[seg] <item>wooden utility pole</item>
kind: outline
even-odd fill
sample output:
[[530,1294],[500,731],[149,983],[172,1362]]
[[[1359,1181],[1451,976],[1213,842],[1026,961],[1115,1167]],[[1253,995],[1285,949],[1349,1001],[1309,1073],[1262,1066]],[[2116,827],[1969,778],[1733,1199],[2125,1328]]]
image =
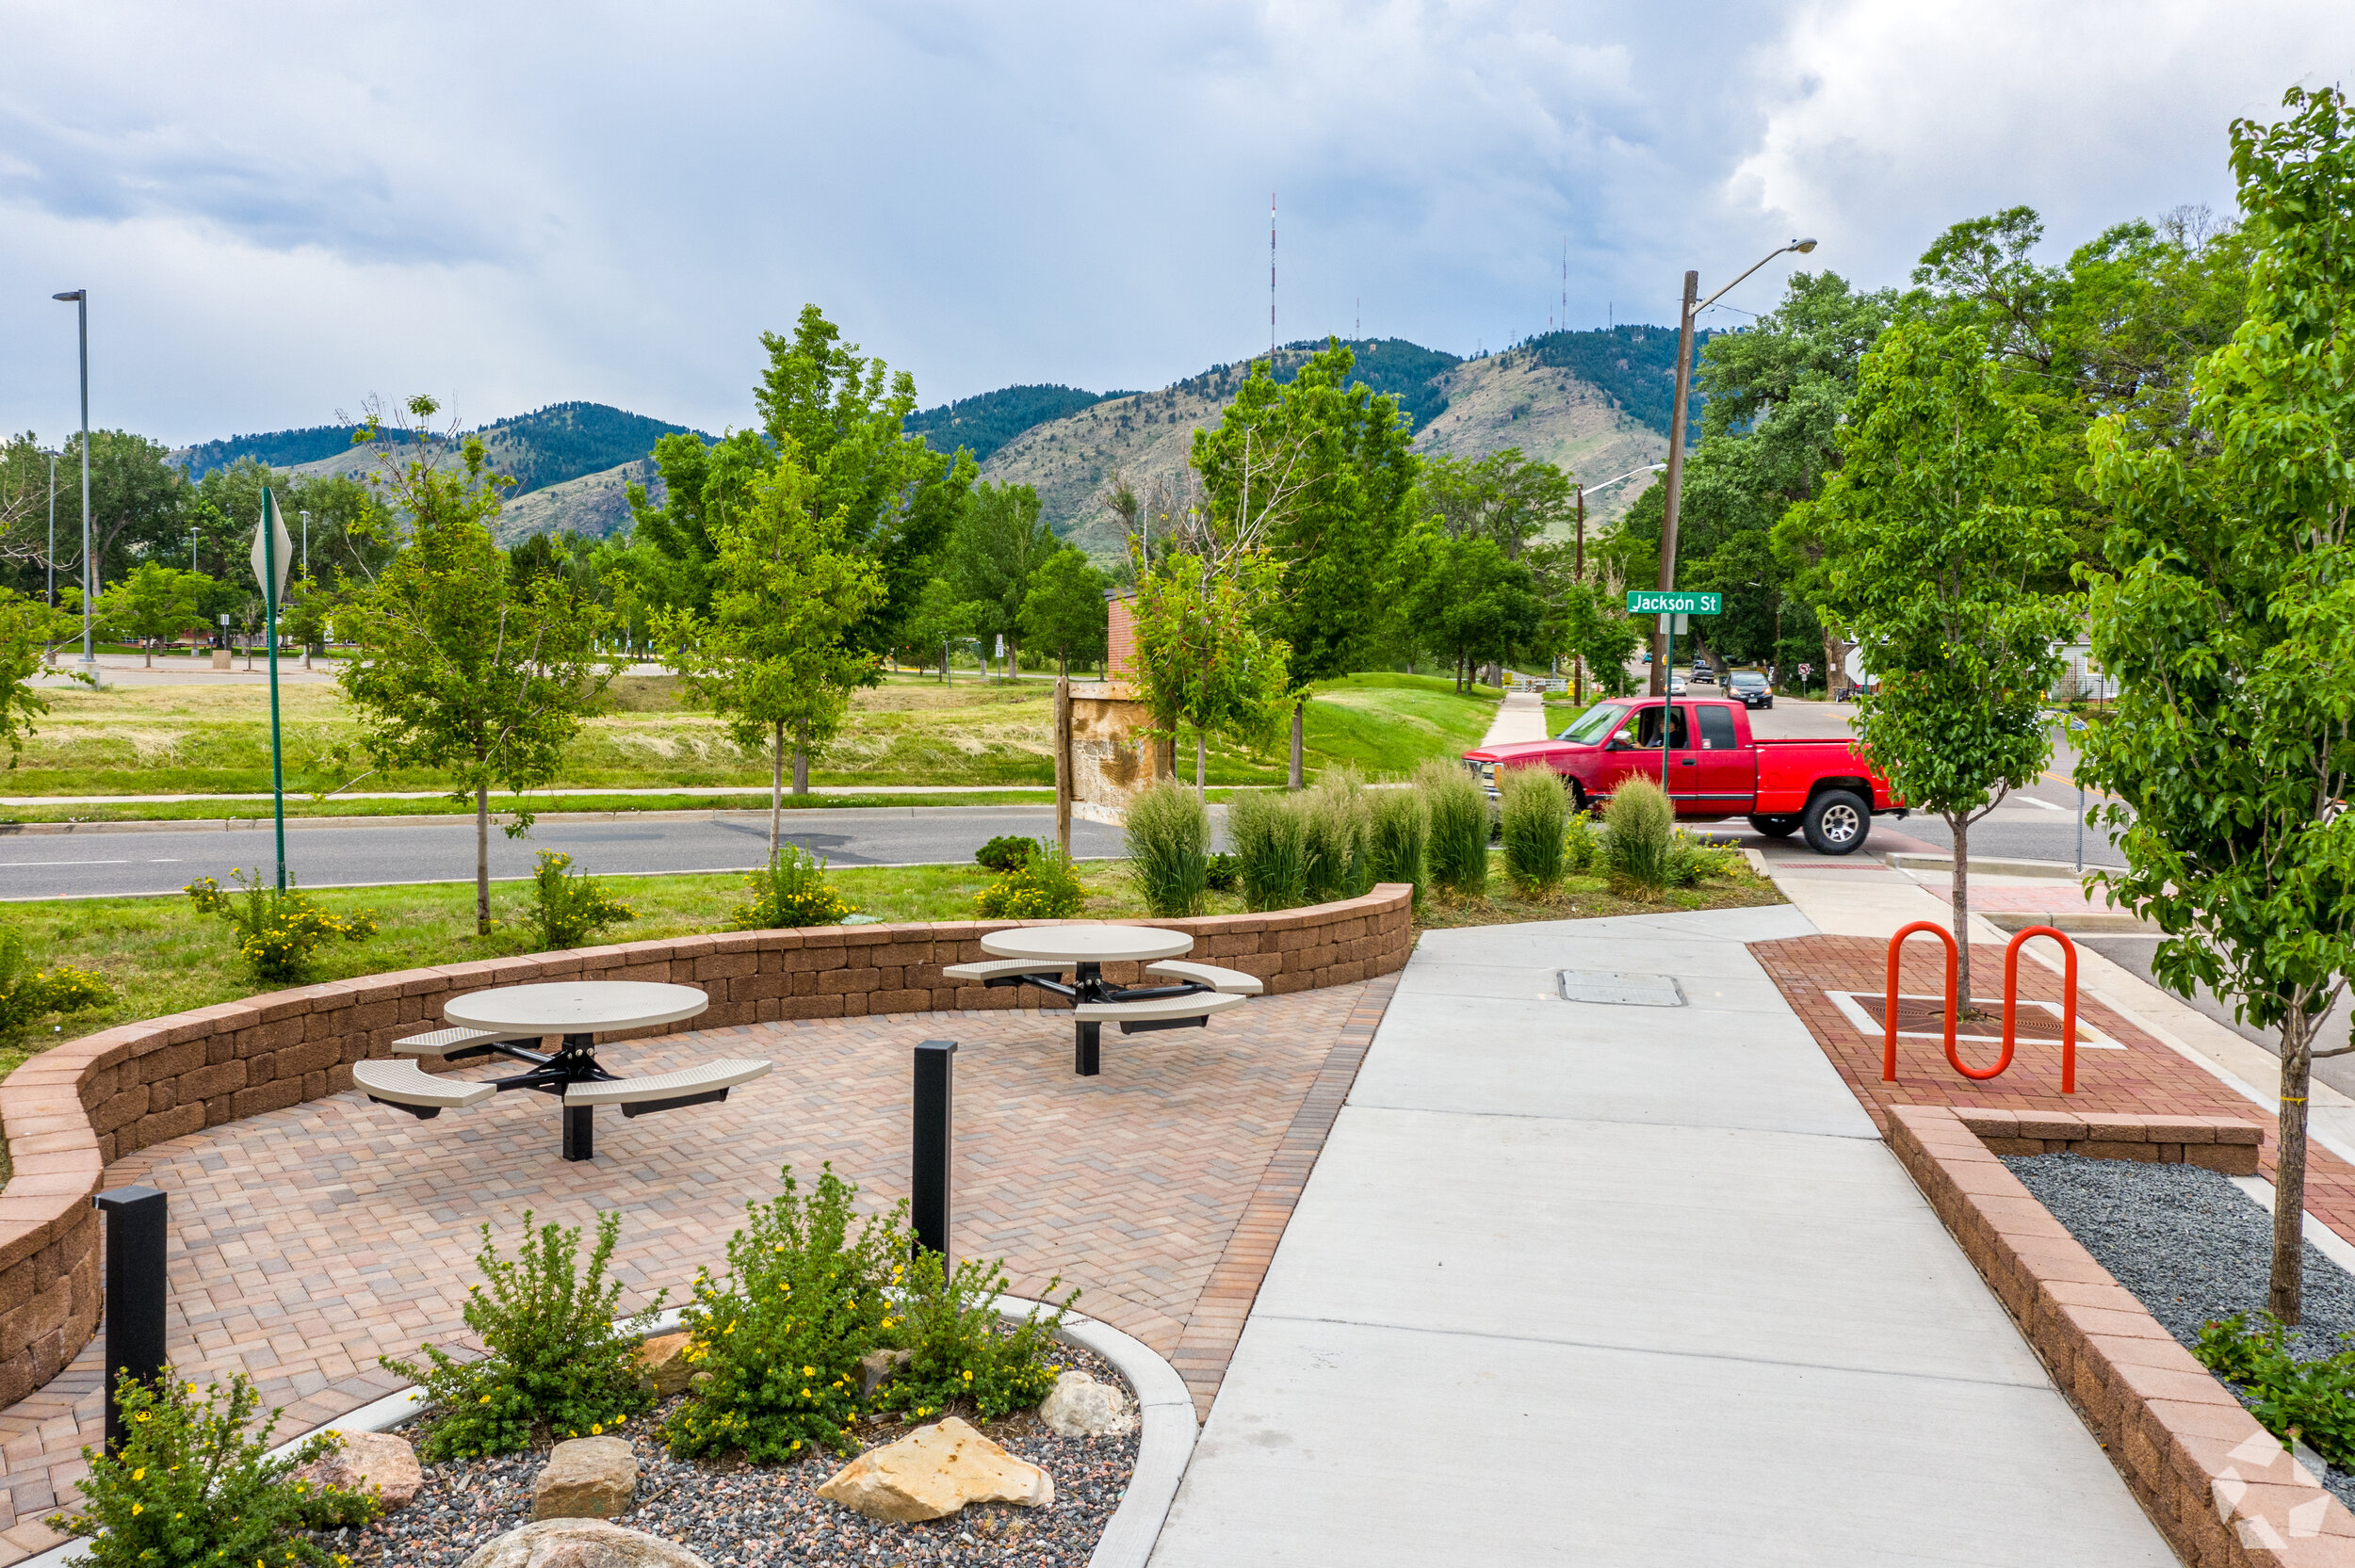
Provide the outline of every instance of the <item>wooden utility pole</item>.
[[1070,856],[1072,808],[1074,795],[1072,718],[1070,685],[1067,675],[1058,675],[1054,692],[1054,730],[1056,799],[1055,809],[1056,832],[1061,851],[1066,859]]
[[[1685,448],[1695,309],[1697,299],[1698,271],[1686,271],[1681,298],[1669,453],[1665,482],[1657,588],[1664,592],[1674,590],[1681,471]],[[1668,690],[1667,635],[1663,622],[1656,621],[1653,638],[1649,694],[1664,697]]]
[[[1584,582],[1584,541],[1585,515],[1584,497],[1584,484],[1577,486],[1577,504],[1574,555],[1574,579],[1582,589]],[[1575,653],[1573,658],[1573,702],[1580,703],[1584,703],[1584,665],[1583,653]]]

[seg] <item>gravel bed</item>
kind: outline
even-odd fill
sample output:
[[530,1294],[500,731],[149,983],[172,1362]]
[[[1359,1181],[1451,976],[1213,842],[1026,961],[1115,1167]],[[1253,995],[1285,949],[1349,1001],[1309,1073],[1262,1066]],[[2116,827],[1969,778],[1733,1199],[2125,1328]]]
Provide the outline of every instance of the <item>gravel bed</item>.
[[[675,1398],[630,1423],[641,1473],[635,1506],[616,1522],[688,1546],[716,1568],[816,1568],[820,1565],[979,1564],[1081,1568],[1129,1484],[1139,1436],[1060,1439],[1030,1412],[1001,1418],[982,1430],[1008,1451],[1046,1469],[1055,1484],[1055,1502],[1045,1509],[977,1504],[941,1520],[907,1526],[877,1522],[816,1495],[816,1490],[849,1460],[826,1453],[782,1467],[671,1460],[655,1433]],[[529,1522],[531,1485],[548,1457],[545,1447],[492,1459],[424,1465],[425,1487],[411,1505],[341,1542],[321,1538],[362,1568],[455,1568],[488,1541]],[[1057,1348],[1056,1366],[1083,1371],[1134,1398],[1113,1366],[1093,1353],[1067,1344]],[[904,1436],[912,1427],[887,1417],[861,1425],[862,1448],[877,1447]]]
[[[2246,1311],[2255,1323],[2265,1307],[2270,1272],[2273,1219],[2270,1213],[2221,1173],[2188,1165],[2163,1165],[2054,1154],[2004,1156],[2004,1164],[2178,1342],[2189,1350],[2207,1322]],[[2345,1336],[2355,1334],[2355,1279],[2309,1243],[2304,1248],[2303,1319],[2285,1340],[2300,1361],[2324,1359],[2350,1348]],[[2321,1479],[2343,1502],[2355,1509],[2355,1476],[2332,1466]]]

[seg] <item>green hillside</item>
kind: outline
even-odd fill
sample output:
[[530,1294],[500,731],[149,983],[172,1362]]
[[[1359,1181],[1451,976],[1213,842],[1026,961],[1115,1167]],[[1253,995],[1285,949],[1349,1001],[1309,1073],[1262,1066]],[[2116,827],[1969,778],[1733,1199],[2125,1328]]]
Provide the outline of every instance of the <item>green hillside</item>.
[[[685,427],[593,402],[567,401],[479,427],[475,431],[488,445],[492,468],[519,481],[512,494],[517,496],[645,459],[660,435],[686,430]],[[308,473],[368,473],[380,459],[375,447],[354,448],[351,438],[357,426],[329,426],[237,437],[200,444],[176,454],[193,478],[250,457],[280,469],[300,468]]]
[[947,455],[963,446],[981,463],[1024,431],[1126,393],[1098,394],[1058,384],[1027,384],[1003,388],[914,413],[903,422],[904,431],[922,435],[933,448]]
[[238,436],[198,444],[180,454],[192,481],[250,457],[274,468],[284,468],[330,458],[349,447],[358,426],[332,425]]
[[[1555,332],[1535,336],[1518,349],[1532,353],[1544,365],[1564,370],[1610,395],[1627,414],[1664,436],[1670,431],[1677,331],[1672,329],[1645,325],[1622,325],[1607,330]],[[1690,397],[1690,414],[1696,424],[1702,400],[1697,386]],[[1695,334],[1695,355],[1713,334],[1705,329]]]

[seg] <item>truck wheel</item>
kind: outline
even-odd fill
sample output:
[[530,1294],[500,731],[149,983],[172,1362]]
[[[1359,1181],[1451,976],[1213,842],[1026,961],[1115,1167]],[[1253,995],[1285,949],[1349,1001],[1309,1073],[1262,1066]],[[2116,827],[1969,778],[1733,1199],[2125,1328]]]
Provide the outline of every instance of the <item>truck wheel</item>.
[[1785,839],[1792,835],[1800,826],[1799,818],[1789,816],[1751,816],[1747,819],[1750,826],[1762,834],[1774,839]]
[[1851,791],[1835,789],[1817,794],[1808,806],[1802,823],[1808,844],[1817,853],[1829,856],[1846,855],[1862,847],[1869,832],[1871,819],[1869,803]]

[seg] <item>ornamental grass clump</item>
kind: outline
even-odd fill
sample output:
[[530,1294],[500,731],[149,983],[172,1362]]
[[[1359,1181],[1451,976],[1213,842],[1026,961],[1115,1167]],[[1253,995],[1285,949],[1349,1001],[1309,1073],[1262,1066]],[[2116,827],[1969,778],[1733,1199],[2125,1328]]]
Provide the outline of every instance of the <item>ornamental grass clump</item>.
[[258,978],[272,980],[297,978],[307,968],[318,945],[329,940],[364,941],[378,933],[373,914],[364,912],[347,918],[334,914],[300,891],[291,878],[284,892],[265,882],[259,873],[232,868],[237,892],[224,891],[212,877],[201,877],[183,889],[199,912],[222,915],[239,931],[238,953]]
[[1422,902],[1428,879],[1426,857],[1430,830],[1429,808],[1421,791],[1411,787],[1373,792],[1368,830],[1368,858],[1372,882],[1410,884],[1415,903]]
[[[1010,1329],[1002,1329],[992,1302],[1009,1287],[1000,1260],[987,1264],[970,1258],[950,1272],[938,1252],[919,1248],[905,1271],[901,1312],[889,1333],[894,1344],[909,1352],[909,1360],[873,1395],[873,1408],[897,1411],[911,1421],[928,1420],[962,1408],[970,1409],[981,1423],[1036,1404],[1051,1392],[1061,1366],[1053,1360],[1057,1331],[1080,1292],[1074,1290],[1044,1316],[1036,1309]],[[1062,1282],[1049,1281],[1048,1296]]]
[[1307,868],[1304,902],[1312,903],[1360,897],[1372,883],[1368,846],[1370,807],[1366,789],[1353,768],[1338,768],[1325,771],[1312,787],[1293,800],[1293,809],[1302,816]]
[[43,1016],[91,1010],[113,1002],[115,994],[104,979],[90,972],[67,965],[33,968],[24,938],[15,929],[0,929],[0,1042],[11,1039]]
[[1305,816],[1281,795],[1258,790],[1236,793],[1228,807],[1226,832],[1236,859],[1241,891],[1245,907],[1256,912],[1296,908],[1307,900],[1309,848]]
[[427,1366],[380,1357],[382,1366],[425,1387],[437,1412],[420,1449],[428,1460],[473,1458],[521,1450],[538,1440],[602,1435],[649,1408],[653,1397],[640,1383],[635,1351],[661,1306],[662,1293],[625,1322],[615,1322],[622,1285],[606,1275],[618,1236],[620,1213],[609,1210],[597,1218],[597,1239],[584,1272],[579,1264],[580,1230],[550,1223],[533,1232],[531,1211],[525,1211],[525,1240],[515,1259],[500,1258],[486,1223],[477,1262],[484,1282],[471,1286],[463,1317],[487,1352],[482,1358],[461,1363],[431,1344],[421,1348]]
[[292,1472],[327,1455],[338,1440],[324,1432],[274,1458],[269,1454],[280,1410],[257,1426],[261,1398],[244,1374],[199,1392],[168,1367],[154,1386],[125,1372],[116,1389],[126,1435],[116,1453],[83,1448],[88,1473],[76,1482],[81,1500],[75,1511],[50,1516],[49,1526],[86,1542],[81,1561],[92,1568],[146,1568],[187,1564],[338,1565],[349,1560],[321,1549],[305,1532],[370,1524],[382,1511],[373,1495],[291,1480]]
[[798,845],[783,844],[773,851],[766,867],[748,876],[745,885],[754,897],[731,912],[730,929],[739,930],[779,929],[836,925],[855,910],[826,880],[826,861]]
[[1054,844],[1043,839],[1034,842],[1022,863],[1005,873],[975,897],[976,914],[986,919],[1062,919],[1079,913],[1087,897],[1071,859]]
[[908,1250],[903,1204],[883,1217],[854,1214],[855,1188],[835,1175],[828,1165],[805,1199],[788,1166],[782,1194],[768,1203],[747,1203],[748,1220],[727,1242],[728,1276],[719,1281],[699,1270],[682,1322],[690,1338],[685,1354],[698,1371],[689,1394],[663,1422],[661,1434],[674,1459],[715,1458],[738,1452],[752,1463],[780,1463],[819,1448],[855,1453],[861,1356],[885,1344],[901,1321],[887,1293],[901,1278]]
[[561,853],[542,850],[537,857],[532,902],[527,907],[526,917],[543,948],[559,949],[576,946],[616,923],[635,919],[634,908],[609,896],[602,885],[593,878],[570,870],[571,857]]
[[1431,826],[1427,855],[1431,882],[1440,893],[1462,900],[1486,896],[1488,876],[1489,806],[1484,791],[1461,764],[1433,757],[1419,767],[1414,785],[1424,798]]
[[1125,830],[1130,878],[1150,916],[1165,918],[1201,914],[1210,879],[1210,823],[1206,808],[1194,793],[1164,780],[1141,792],[1127,809]]
[[1620,781],[1604,811],[1603,867],[1614,892],[1656,899],[1672,880],[1675,833],[1673,809],[1666,796],[1648,780],[1632,777]]
[[1541,764],[1505,769],[1502,781],[1501,822],[1504,867],[1515,892],[1525,897],[1549,897],[1557,892],[1567,869],[1566,834],[1569,813],[1567,796],[1560,779],[1551,768]]

